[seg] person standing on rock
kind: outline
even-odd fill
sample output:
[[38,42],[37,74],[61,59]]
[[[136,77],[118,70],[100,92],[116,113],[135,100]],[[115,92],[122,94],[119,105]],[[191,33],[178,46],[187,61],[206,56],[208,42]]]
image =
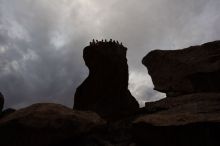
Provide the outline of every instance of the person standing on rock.
[[4,97],[0,91],[0,112],[2,112],[4,103]]

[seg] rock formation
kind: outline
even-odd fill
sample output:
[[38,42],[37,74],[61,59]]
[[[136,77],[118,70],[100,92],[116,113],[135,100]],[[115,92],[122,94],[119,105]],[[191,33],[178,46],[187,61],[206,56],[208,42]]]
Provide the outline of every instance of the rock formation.
[[5,117],[0,120],[0,134],[1,138],[0,145],[9,146],[46,146],[58,144],[63,145],[67,142],[67,139],[72,139],[77,146],[77,138],[79,139],[83,136],[87,135],[89,133],[94,129],[105,124],[105,121],[102,119],[95,113],[90,112],[74,111],[72,109],[56,104],[36,104],[31,106],[17,111]]
[[200,46],[195,46],[184,49],[178,50],[156,50],[149,53],[143,60],[143,64],[147,67],[148,71],[152,78],[153,82],[155,86],[155,90],[166,93],[168,97],[182,95],[191,93],[208,92],[220,92],[220,41],[216,41],[214,42],[207,43]]
[[203,45],[191,47],[180,50],[165,51],[157,50],[150,52],[143,60],[143,64],[146,65],[151,76],[156,90],[166,93],[168,97],[174,96],[177,98],[166,98],[156,102],[150,103],[146,103],[146,106],[141,111],[141,112],[133,122],[133,134],[135,141],[138,145],[144,145],[159,146],[163,145],[176,146],[206,146],[210,145],[215,146],[219,146],[220,143],[218,135],[220,135],[220,70],[220,41],[214,41],[216,42],[207,43]]
[[220,144],[218,135],[220,135],[220,93],[198,93],[194,94],[191,94],[180,96],[177,98],[166,98],[156,102],[152,103],[146,103],[145,114],[138,116],[134,122],[133,128],[135,140],[138,145],[144,145],[159,146],[163,145],[176,146],[206,146],[210,145],[215,146],[219,146]]
[[74,105],[74,109],[83,110],[89,110],[94,111],[101,115],[101,116],[105,118],[110,119],[114,117],[121,116],[120,114],[129,114],[137,109],[139,105],[128,89],[128,67],[127,63],[126,54],[127,48],[117,42],[110,40],[110,42],[105,42],[103,41],[99,42],[94,40],[90,44],[90,46],[88,46],[84,49],[83,56],[85,63],[89,69],[89,75],[85,81],[77,88],[75,95]]
[[[64,106],[56,104],[36,104],[26,108],[15,111],[12,109],[5,110],[0,116],[0,145],[7,146],[68,146],[72,145],[77,146],[88,146],[92,145],[99,146],[189,146],[220,146],[219,136],[220,134],[220,96],[219,83],[219,59],[218,54],[219,42],[208,43],[203,45],[175,51],[154,51],[147,55],[143,61],[147,66],[155,84],[157,90],[165,92],[169,96],[176,96],[176,98],[165,98],[159,101],[148,103],[142,108],[134,112],[137,108],[137,103],[130,93],[127,88],[128,80],[128,70],[126,56],[126,48],[121,44],[112,40],[99,42],[94,40],[90,45],[84,49],[84,57],[86,64],[89,68],[90,72],[89,76],[77,90],[75,102],[76,109],[81,109],[84,111],[73,110]],[[94,110],[109,121],[103,119],[97,114],[86,110]],[[122,119],[122,114],[117,114],[119,111],[124,111],[126,115]],[[116,115],[121,117],[109,120]]]
[[4,104],[4,97],[2,93],[0,91],[0,114],[2,112]]

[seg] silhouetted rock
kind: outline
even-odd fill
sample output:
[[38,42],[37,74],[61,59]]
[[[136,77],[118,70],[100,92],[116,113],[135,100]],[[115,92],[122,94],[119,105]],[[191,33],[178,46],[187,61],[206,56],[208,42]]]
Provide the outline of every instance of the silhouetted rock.
[[2,112],[4,104],[4,97],[0,91],[0,114]]
[[10,108],[7,109],[2,111],[1,115],[0,113],[0,118],[2,118],[11,114],[15,112],[17,110]]
[[110,42],[99,42],[95,43],[94,39],[90,46],[87,46],[84,50],[83,55],[85,62],[89,69],[89,75],[85,81],[78,87],[75,94],[74,109],[83,110],[88,110],[95,111],[103,117],[109,119],[115,118],[125,114],[130,114],[136,110],[139,106],[137,102],[128,89],[128,67],[127,63],[126,54],[127,49],[121,43],[121,45],[117,42],[111,40]]
[[[178,146],[206,146],[210,145],[215,146],[219,146],[220,144],[219,138],[220,132],[220,93],[199,93],[195,94],[190,94],[178,97],[179,98],[166,98],[162,100],[152,103],[147,103],[145,109],[146,113],[139,116],[134,120],[133,133],[136,142],[140,145],[161,146],[161,145]],[[148,112],[153,110],[153,113]]]
[[216,42],[207,43],[200,46],[195,46],[180,50],[156,50],[149,53],[143,60],[143,64],[147,66],[149,74],[151,75],[156,90],[166,93],[168,97],[174,96],[177,98],[166,98],[156,102],[147,103],[140,113],[134,121],[133,130],[133,136],[138,145],[144,145],[159,146],[163,145],[176,146],[206,146],[210,145],[215,146],[219,146],[220,143],[218,135],[220,135],[220,41],[214,41]]
[[214,41],[216,42],[212,42],[199,46],[195,46],[180,50],[156,50],[151,52],[143,59],[143,63],[148,69],[148,71],[151,76],[156,90],[166,93],[168,97],[173,96],[177,96],[191,93],[208,92],[220,92],[220,41]]
[[74,111],[68,108],[61,105],[53,104],[36,104],[31,106],[17,111],[5,117],[0,120],[0,134],[1,138],[0,145],[9,146],[47,146],[52,144],[56,144],[63,141],[63,140],[80,138],[82,135],[86,135],[94,129],[105,124],[105,121],[100,118],[97,114],[90,112]]

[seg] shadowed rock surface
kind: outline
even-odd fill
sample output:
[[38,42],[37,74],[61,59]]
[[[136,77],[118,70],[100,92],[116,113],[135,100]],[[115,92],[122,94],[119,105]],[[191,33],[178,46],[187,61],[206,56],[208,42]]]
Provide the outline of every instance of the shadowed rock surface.
[[126,54],[127,48],[126,48],[118,43],[110,41],[111,42],[94,42],[89,46],[84,49],[83,56],[85,63],[89,69],[89,75],[85,81],[77,88],[75,95],[74,105],[74,109],[83,110],[89,110],[94,111],[101,115],[101,116],[105,118],[110,119],[131,113],[138,109],[139,105],[128,89],[128,67],[127,63]]
[[90,112],[74,111],[64,106],[56,104],[36,104],[29,107],[19,110],[0,120],[0,133],[1,139],[0,144],[6,146],[46,146],[59,143],[67,139],[75,139],[87,134],[94,129],[105,124],[105,121],[100,118],[97,114]]
[[152,103],[146,103],[145,111],[146,113],[142,115],[137,117],[134,121],[133,129],[134,133],[133,134],[136,140],[135,141],[140,145],[144,145],[159,146],[163,145],[176,146],[210,146],[208,145],[216,146],[220,145],[219,137],[220,133],[220,93],[198,93],[196,94],[192,94],[181,96],[177,98],[168,98]]
[[0,114],[2,112],[4,104],[4,97],[2,93],[0,91]]
[[156,102],[151,103],[147,103],[133,122],[133,134],[135,141],[138,145],[163,146],[161,145],[178,146],[219,146],[220,144],[219,138],[220,132],[220,63],[220,41],[214,41],[216,42],[207,43],[203,45],[191,47],[180,50],[167,50],[169,51],[156,50],[151,52],[143,59],[143,63],[147,66],[149,74],[151,75],[156,90],[166,93],[168,97],[172,97],[175,96],[176,98],[166,98]]
[[149,73],[152,78],[155,88],[155,90],[166,93],[168,97],[182,95],[191,93],[208,92],[220,92],[220,41],[216,41],[214,42],[207,43],[200,46],[195,46],[180,50],[155,50],[151,52],[146,56],[145,56],[143,60],[143,64],[148,68]]

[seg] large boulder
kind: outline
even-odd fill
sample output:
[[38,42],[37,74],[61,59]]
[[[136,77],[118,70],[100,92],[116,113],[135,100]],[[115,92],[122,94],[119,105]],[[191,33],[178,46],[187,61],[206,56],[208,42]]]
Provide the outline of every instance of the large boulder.
[[85,63],[89,69],[89,75],[85,81],[77,88],[75,95],[74,105],[74,109],[83,110],[90,110],[96,112],[106,119],[110,119],[120,117],[123,115],[130,114],[135,111],[139,107],[138,103],[132,95],[128,89],[128,67],[127,63],[126,54],[127,49],[121,44],[115,42],[116,41],[111,42],[102,42],[92,43],[84,49],[83,56]]
[[208,92],[220,92],[220,41],[213,42],[207,43],[200,46],[195,46],[184,49],[178,50],[155,50],[151,52],[145,56],[142,62],[147,68],[149,73],[152,78],[155,88],[155,90],[166,93],[168,97],[182,95],[191,93]]
[[[26,108],[17,111],[7,116],[0,119],[0,135],[1,139],[0,141],[0,145],[9,146],[44,146],[60,144],[60,145],[68,143],[68,140],[72,140],[70,145],[73,144],[77,145],[77,141],[82,137],[86,137],[86,135],[95,129],[105,124],[105,121],[99,117],[96,113],[83,111],[74,111],[71,109],[61,105],[55,104],[51,104],[36,104]],[[84,142],[82,139],[80,142]]]
[[134,139],[138,145],[144,145],[159,146],[163,145],[176,146],[206,146],[210,145],[215,146],[219,146],[220,144],[219,138],[220,132],[220,93],[199,93],[195,94],[190,94],[182,96],[178,98],[168,98],[152,103],[147,103],[145,109],[145,115],[142,111],[142,115],[140,115],[134,120],[133,131]]
[[0,114],[2,112],[4,104],[4,97],[2,93],[0,91]]

